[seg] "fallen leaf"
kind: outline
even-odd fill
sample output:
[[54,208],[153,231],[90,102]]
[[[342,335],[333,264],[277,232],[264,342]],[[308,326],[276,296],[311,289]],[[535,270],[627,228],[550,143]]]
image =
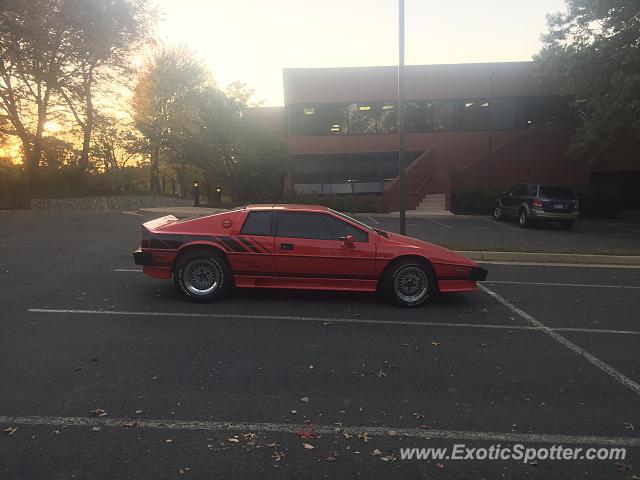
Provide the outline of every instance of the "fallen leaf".
[[390,436],[398,436],[398,432],[394,430],[390,430],[386,433]]
[[436,463],[436,467],[442,469],[445,467],[444,464],[440,463]]
[[103,409],[98,408],[90,412],[93,413],[97,416],[100,417],[108,416],[107,415],[107,411]]
[[310,450],[315,449],[315,446],[312,445],[308,443],[303,443],[303,447],[306,449]]
[[144,412],[141,410],[136,410],[135,413],[137,414],[141,414]]
[[631,471],[632,469],[632,465],[628,464],[616,463],[614,464],[620,469],[618,470],[627,471]]
[[636,431],[640,430],[640,427],[636,426],[636,425],[629,423],[625,423],[622,425],[625,425],[625,428],[635,432]]
[[397,461],[397,457],[394,452],[390,451],[388,455],[384,456],[381,457],[381,460],[386,462],[393,461]]
[[379,456],[382,455],[383,452],[380,450],[376,448],[377,449],[372,450],[371,454],[375,456]]
[[364,442],[368,442],[369,438],[369,436],[368,432],[362,432],[358,434],[358,438],[364,441]]
[[91,430],[94,431],[100,431],[101,429],[102,428],[98,426],[95,426],[91,427]]
[[300,398],[300,401],[305,402],[309,402],[309,398],[305,396],[305,397]]
[[432,341],[431,344],[433,347],[437,347],[440,346],[440,342]]
[[2,430],[2,433],[4,433],[10,436],[14,434],[17,430],[17,427],[7,427],[6,429]]
[[280,447],[280,445],[276,443],[271,443],[273,444],[267,444],[273,449],[272,452],[272,457],[276,462],[280,462],[281,461],[285,458],[285,454],[284,453]]
[[166,440],[165,438],[165,443],[172,443],[173,441],[172,439],[168,438]]
[[427,430],[425,429],[430,429],[431,427],[431,426],[424,424],[420,425],[416,428],[424,429]]
[[328,452],[328,455],[326,459],[327,462],[335,462],[337,459],[337,452],[334,450],[332,450]]
[[424,412],[420,413],[416,412],[414,412],[413,415],[416,419],[424,419],[425,417],[425,416]]
[[295,410],[291,410],[292,415],[293,414],[297,414],[297,410],[293,409]]
[[349,439],[353,437],[354,436],[346,432],[343,432],[343,435],[345,439]]
[[123,421],[123,426],[128,428],[135,427],[137,425],[137,421],[125,421],[124,423]]
[[386,372],[385,374],[382,370],[375,372],[375,374],[378,378],[382,378],[386,376]]
[[236,443],[240,443],[240,441],[238,437],[239,436],[235,436],[233,437],[228,439],[229,442]]

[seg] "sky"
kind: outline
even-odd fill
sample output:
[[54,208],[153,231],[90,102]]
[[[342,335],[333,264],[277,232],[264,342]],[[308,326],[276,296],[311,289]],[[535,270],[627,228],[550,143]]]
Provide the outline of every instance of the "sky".
[[[256,100],[264,100],[265,105],[282,105],[282,69],[300,67],[326,67],[394,65],[398,62],[398,33],[397,0],[152,0],[160,7],[161,19],[158,31],[160,39],[171,44],[185,44],[194,50],[199,58],[208,65],[221,87],[238,78],[256,91]],[[546,29],[545,14],[564,10],[564,0],[405,0],[406,22],[406,64],[452,63],[529,60],[540,48],[540,36]]]

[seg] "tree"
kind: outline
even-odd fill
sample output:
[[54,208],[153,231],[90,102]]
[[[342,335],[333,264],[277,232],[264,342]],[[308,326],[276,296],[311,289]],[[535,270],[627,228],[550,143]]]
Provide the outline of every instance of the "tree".
[[[79,164],[81,170],[86,171],[89,165],[89,156],[95,117],[94,99],[96,83],[109,84],[116,91],[125,89],[125,85],[117,79],[130,78],[129,63],[129,56],[147,36],[154,16],[147,6],[147,0],[112,0],[108,2],[101,0],[67,0],[65,10],[72,32],[69,48],[69,65],[64,76],[58,79],[57,90],[64,100],[82,131],[83,138]],[[110,95],[118,95],[113,90]]]
[[9,127],[4,126],[4,133],[18,136],[22,144],[25,164],[30,178],[34,180],[42,155],[43,137],[49,109],[57,79],[62,76],[64,66],[69,54],[68,48],[71,31],[62,14],[64,7],[64,0],[0,0],[0,109],[8,121]]
[[560,82],[563,93],[574,96],[574,106],[583,120],[572,141],[569,153],[573,158],[586,160],[592,163],[604,156],[621,151],[640,140],[640,3],[636,0],[567,0],[567,12],[549,15],[547,19],[549,31],[542,38],[545,45],[535,59],[544,77]]
[[132,100],[133,119],[137,127],[147,140],[151,166],[151,191],[160,192],[159,172],[160,156],[169,149],[168,137],[172,133],[170,128],[179,124],[173,118],[184,103],[186,98],[213,83],[209,73],[203,65],[195,59],[193,54],[187,48],[162,48],[149,58],[139,73]]
[[139,132],[130,122],[112,117],[98,114],[95,119],[94,132],[91,151],[92,156],[104,171],[120,170],[132,164],[135,159],[140,157],[146,151],[146,144]]

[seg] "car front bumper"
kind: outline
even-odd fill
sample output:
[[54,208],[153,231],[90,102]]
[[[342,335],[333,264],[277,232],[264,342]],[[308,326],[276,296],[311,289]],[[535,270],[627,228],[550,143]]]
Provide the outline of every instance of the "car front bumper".
[[137,250],[133,252],[134,261],[136,265],[149,266],[154,265],[152,254],[147,252],[143,252],[139,247]]

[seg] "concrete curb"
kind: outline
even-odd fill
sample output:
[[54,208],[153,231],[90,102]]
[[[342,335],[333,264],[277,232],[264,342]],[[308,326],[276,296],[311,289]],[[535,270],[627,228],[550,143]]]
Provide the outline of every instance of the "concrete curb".
[[520,262],[544,264],[557,264],[600,265],[623,266],[636,266],[640,267],[640,256],[610,255],[573,254],[537,252],[532,253],[516,252],[467,251],[459,251],[457,252],[475,261],[482,262]]

